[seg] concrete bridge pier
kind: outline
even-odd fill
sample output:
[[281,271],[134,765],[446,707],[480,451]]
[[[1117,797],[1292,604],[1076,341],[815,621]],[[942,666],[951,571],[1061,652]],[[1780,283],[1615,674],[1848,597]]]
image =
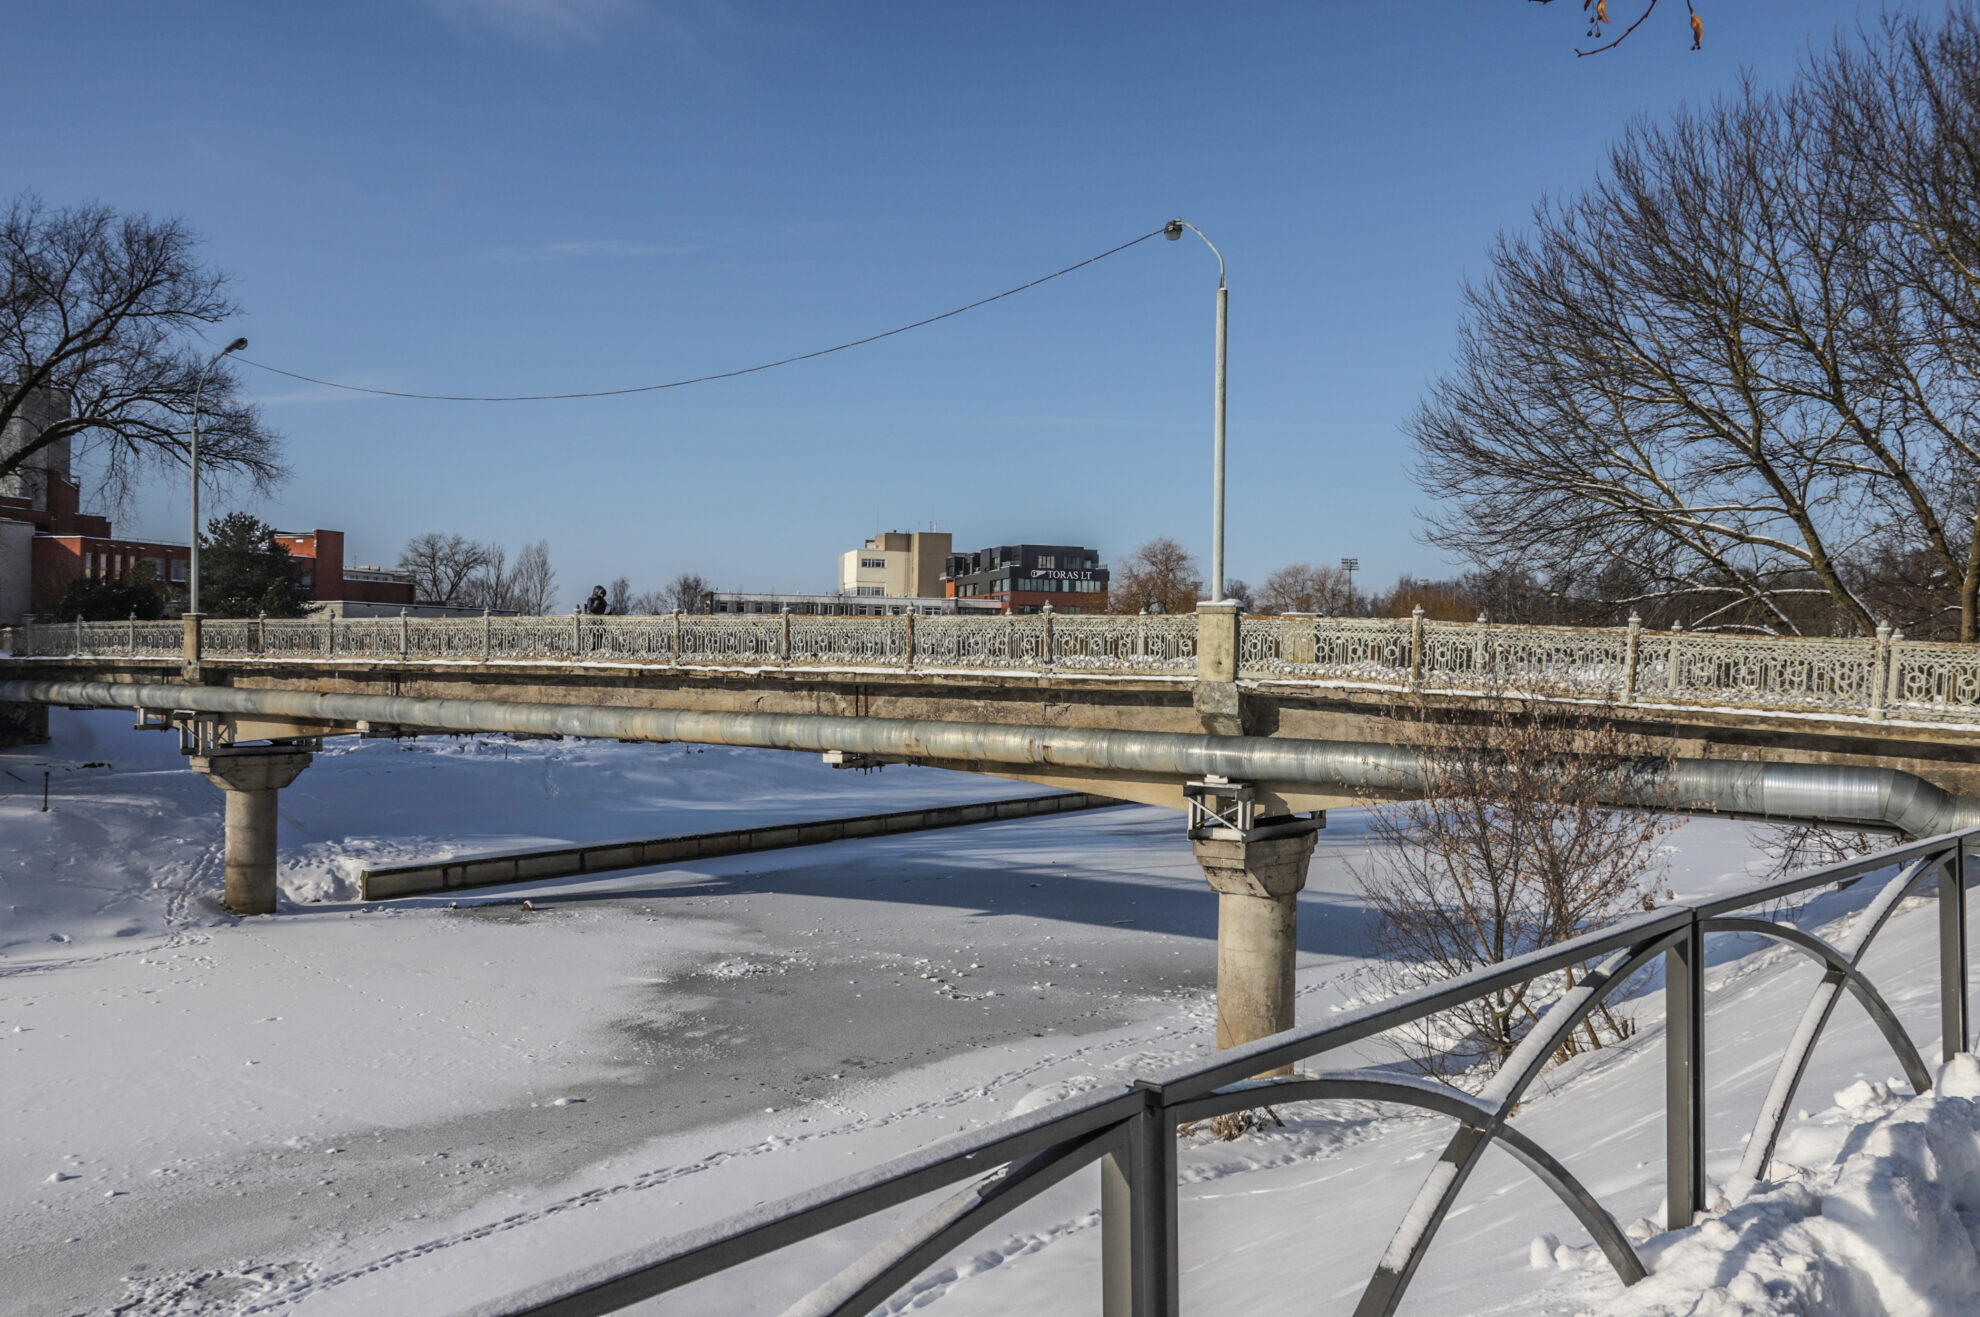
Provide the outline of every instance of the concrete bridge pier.
[[[1194,854],[1210,885],[1219,897],[1217,1002],[1217,1040],[1219,1049],[1237,1046],[1291,1028],[1294,1023],[1294,974],[1297,929],[1296,896],[1304,886],[1322,817],[1265,822],[1242,830],[1220,827],[1191,829]],[[1291,1073],[1289,1067],[1267,1073]]]
[[274,913],[276,906],[278,790],[290,784],[311,761],[311,754],[288,746],[217,749],[191,758],[192,768],[225,792],[225,903],[232,912],[245,915]]

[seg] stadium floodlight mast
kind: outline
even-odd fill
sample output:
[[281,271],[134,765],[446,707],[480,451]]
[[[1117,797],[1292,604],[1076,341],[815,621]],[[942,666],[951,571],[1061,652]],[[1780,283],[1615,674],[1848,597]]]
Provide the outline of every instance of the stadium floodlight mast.
[[1340,559],[1340,564],[1347,576],[1347,615],[1352,616],[1354,599],[1353,588],[1353,574],[1360,566],[1358,557],[1344,557]]
[[1179,240],[1185,228],[1198,234],[1219,261],[1219,286],[1217,292],[1216,317],[1214,441],[1213,478],[1213,528],[1211,574],[1211,602],[1221,602],[1225,599],[1224,548],[1225,539],[1226,395],[1227,324],[1228,295],[1224,258],[1214,244],[1194,225],[1179,218],[1168,221],[1163,234],[1170,241]]
[[246,337],[238,337],[211,358],[203,368],[197,380],[192,410],[189,451],[189,464],[191,484],[190,505],[191,536],[190,545],[188,613],[199,615],[199,551],[200,527],[198,446],[200,407],[204,384],[211,371],[226,355],[243,350],[249,345]]

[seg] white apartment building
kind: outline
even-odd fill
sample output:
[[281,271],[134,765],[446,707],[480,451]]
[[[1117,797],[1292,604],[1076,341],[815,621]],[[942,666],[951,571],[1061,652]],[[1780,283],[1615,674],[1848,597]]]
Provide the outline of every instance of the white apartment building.
[[839,590],[842,595],[888,599],[942,597],[942,574],[953,545],[950,532],[905,532],[891,531],[869,538],[861,548],[841,554]]

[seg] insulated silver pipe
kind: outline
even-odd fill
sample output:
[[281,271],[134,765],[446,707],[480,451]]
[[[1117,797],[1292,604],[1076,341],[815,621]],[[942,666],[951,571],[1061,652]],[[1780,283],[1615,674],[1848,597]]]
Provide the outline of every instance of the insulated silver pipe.
[[[1420,752],[1386,744],[839,716],[697,711],[285,691],[212,686],[0,680],[0,701],[201,712],[349,725],[361,722],[433,731],[554,733],[580,737],[748,746],[810,752],[843,751],[896,758],[1110,771],[1182,779],[1219,775],[1241,781],[1410,795],[1423,788]],[[1917,838],[1980,824],[1980,800],[1953,795],[1914,775],[1890,768],[1681,759],[1620,777],[1607,805],[1898,831]]]

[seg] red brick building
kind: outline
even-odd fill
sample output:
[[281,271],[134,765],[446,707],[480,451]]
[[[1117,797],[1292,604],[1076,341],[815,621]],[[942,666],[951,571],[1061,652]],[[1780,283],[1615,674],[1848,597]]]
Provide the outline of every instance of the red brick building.
[[[52,613],[76,578],[116,580],[144,568],[163,590],[170,612],[185,605],[191,551],[186,544],[153,542],[117,537],[109,519],[80,512],[80,487],[72,473],[69,440],[63,439],[32,451],[25,462],[0,479],[0,626]],[[310,599],[339,613],[347,603],[364,612],[393,610],[414,604],[415,587],[411,576],[374,567],[345,567],[343,532],[319,529],[306,532],[277,532],[276,539],[302,563],[304,592]],[[20,451],[57,419],[70,415],[70,400],[58,390],[36,390],[0,432],[0,453]]]

